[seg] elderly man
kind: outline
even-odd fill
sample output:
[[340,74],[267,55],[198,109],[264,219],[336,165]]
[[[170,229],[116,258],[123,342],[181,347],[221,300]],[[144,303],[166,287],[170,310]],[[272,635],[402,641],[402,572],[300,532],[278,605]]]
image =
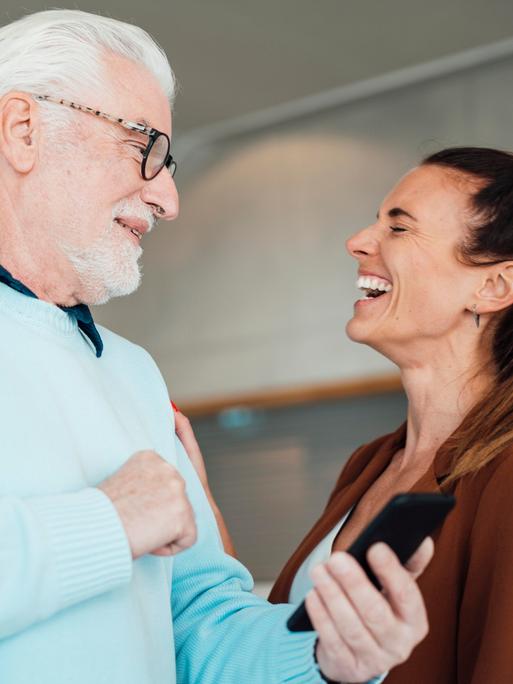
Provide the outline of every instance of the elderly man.
[[[319,601],[313,617],[319,633],[290,634],[284,626],[292,606],[272,606],[251,594],[252,580],[246,569],[223,552],[213,514],[197,477],[179,441],[173,435],[167,390],[148,353],[104,328],[96,328],[87,307],[133,291],[139,284],[140,243],[158,219],[173,220],[178,214],[178,198],[173,176],[176,166],[170,152],[173,76],[165,56],[142,29],[81,12],[57,10],[35,14],[0,28],[0,322],[1,427],[0,498],[0,681],[4,683],[170,684],[174,682],[273,684],[282,682],[363,681],[406,658],[427,629],[423,603],[414,580],[385,547],[375,549],[373,567],[387,589],[388,601],[373,588],[356,566],[343,570],[343,559],[335,557],[328,566],[333,581],[316,587]],[[417,572],[424,568],[432,551],[426,547],[417,557]]]

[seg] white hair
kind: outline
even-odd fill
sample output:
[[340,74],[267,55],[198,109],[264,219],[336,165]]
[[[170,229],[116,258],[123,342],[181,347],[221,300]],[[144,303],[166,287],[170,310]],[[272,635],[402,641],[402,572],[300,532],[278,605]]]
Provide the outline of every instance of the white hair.
[[[175,79],[165,53],[145,30],[139,27],[113,19],[77,10],[67,10],[53,9],[28,15],[0,28],[0,97],[13,89],[29,93],[48,94],[79,101],[80,95],[86,90],[100,91],[108,85],[104,73],[106,52],[121,56],[147,68],[156,78],[172,105],[175,93]],[[61,121],[69,118],[65,108],[59,108],[63,111],[59,117]],[[42,102],[43,109],[48,104]]]

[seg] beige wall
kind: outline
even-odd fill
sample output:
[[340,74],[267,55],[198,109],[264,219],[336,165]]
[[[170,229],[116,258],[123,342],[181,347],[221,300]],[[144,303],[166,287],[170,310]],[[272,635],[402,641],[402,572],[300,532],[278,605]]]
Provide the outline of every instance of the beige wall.
[[100,321],[144,346],[156,357],[173,396],[180,400],[193,400],[223,394],[358,377],[392,369],[388,362],[369,349],[348,342],[343,330],[358,294],[354,286],[356,266],[344,251],[344,241],[354,230],[372,221],[381,200],[396,179],[425,154],[446,145],[465,144],[513,148],[513,100],[510,86],[513,81],[513,57],[505,60],[366,99],[255,134],[201,148],[182,161],[177,179],[182,200],[181,218],[173,224],[164,224],[146,241],[143,287],[136,295],[110,303],[96,313]]

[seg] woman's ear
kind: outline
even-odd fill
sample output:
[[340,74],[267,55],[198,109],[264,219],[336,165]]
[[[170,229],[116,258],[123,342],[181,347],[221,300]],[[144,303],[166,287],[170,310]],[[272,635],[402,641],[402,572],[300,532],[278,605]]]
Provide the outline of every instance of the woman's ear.
[[8,163],[16,172],[24,174],[31,171],[36,161],[36,152],[40,122],[38,106],[31,96],[22,92],[12,91],[0,98],[0,153],[6,159]]
[[494,265],[492,270],[488,271],[484,282],[476,294],[476,298],[470,308],[475,304],[479,314],[483,314],[496,312],[505,309],[513,304],[513,260]]

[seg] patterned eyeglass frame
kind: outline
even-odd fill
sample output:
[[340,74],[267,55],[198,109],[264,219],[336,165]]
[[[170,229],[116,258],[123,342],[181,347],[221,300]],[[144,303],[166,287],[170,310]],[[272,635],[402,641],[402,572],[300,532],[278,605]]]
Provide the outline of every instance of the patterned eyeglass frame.
[[[56,104],[60,104],[107,120],[120,125],[126,129],[147,135],[149,138],[148,144],[143,152],[143,156],[141,164],[141,174],[143,179],[147,181],[151,180],[157,176],[165,166],[168,170],[173,178],[177,168],[177,164],[170,153],[170,139],[167,134],[158,130],[140,123],[129,121],[74,102],[46,95],[32,94],[35,99],[41,101],[47,101]],[[148,157],[156,140],[163,135],[167,141],[168,150],[162,165],[152,177],[146,177],[146,166]]]

